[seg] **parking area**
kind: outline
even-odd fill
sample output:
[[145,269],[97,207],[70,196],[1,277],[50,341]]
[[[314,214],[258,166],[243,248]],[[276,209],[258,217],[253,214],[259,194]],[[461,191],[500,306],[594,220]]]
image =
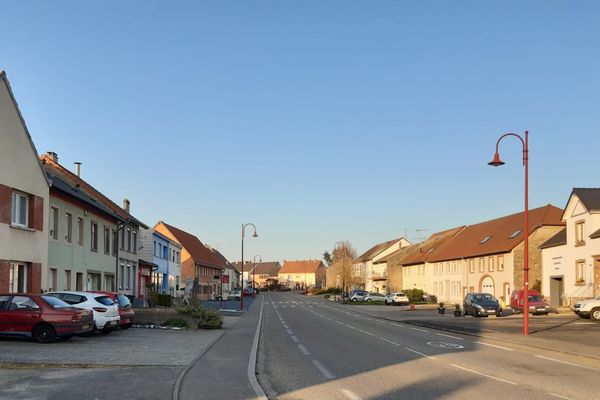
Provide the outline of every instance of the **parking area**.
[[109,334],[103,334],[97,333],[90,337],[74,337],[69,340],[63,340],[48,344],[40,344],[30,340],[0,338],[0,363],[47,364],[55,365],[68,364],[134,366],[183,366],[189,364],[201,350],[222,334],[222,330],[206,330],[184,331],[133,328],[128,330],[117,330]]

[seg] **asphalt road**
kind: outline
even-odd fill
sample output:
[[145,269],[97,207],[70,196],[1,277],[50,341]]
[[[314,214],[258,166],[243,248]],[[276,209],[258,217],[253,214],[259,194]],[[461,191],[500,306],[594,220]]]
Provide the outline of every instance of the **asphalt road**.
[[600,399],[600,362],[567,354],[480,338],[371,317],[320,299],[285,293],[266,294],[265,299],[258,371],[260,381],[270,398],[291,399],[392,399],[409,398],[428,399],[495,399],[518,398],[537,399]]

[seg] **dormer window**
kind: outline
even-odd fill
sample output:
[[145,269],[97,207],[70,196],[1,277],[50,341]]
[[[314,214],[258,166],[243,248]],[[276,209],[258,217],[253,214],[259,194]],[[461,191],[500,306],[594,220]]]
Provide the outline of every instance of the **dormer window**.
[[483,238],[480,242],[480,244],[483,244],[489,241],[492,237],[493,236],[487,236]]
[[515,238],[517,236],[522,232],[522,229],[520,229],[518,230],[513,232],[509,237],[509,239]]

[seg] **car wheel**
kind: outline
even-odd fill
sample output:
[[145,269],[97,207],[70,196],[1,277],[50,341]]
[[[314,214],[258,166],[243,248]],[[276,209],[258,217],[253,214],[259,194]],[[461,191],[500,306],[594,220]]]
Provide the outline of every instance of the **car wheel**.
[[354,298],[350,300],[353,302],[356,302],[357,300],[358,299]]
[[595,308],[591,310],[590,315],[590,320],[599,321],[600,321],[600,308]]
[[56,338],[56,332],[52,326],[47,324],[41,324],[34,327],[32,334],[33,338],[38,342],[43,343],[49,343],[53,342]]
[[372,302],[372,299],[367,299],[366,302]]

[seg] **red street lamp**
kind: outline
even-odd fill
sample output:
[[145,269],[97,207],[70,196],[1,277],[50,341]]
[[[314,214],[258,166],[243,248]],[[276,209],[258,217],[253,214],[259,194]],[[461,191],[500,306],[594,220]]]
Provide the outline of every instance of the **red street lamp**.
[[250,223],[245,223],[247,224],[242,224],[241,239],[241,274],[242,288],[240,296],[240,311],[243,311],[243,306],[244,288],[245,290],[244,283],[244,278],[243,274],[244,264],[244,245],[245,229],[247,226],[251,226],[254,228],[254,232],[252,236],[253,237],[258,237],[255,224]]
[[528,131],[525,131],[524,139],[520,135],[513,133],[507,133],[503,135],[497,140],[496,147],[496,151],[493,160],[487,164],[497,167],[506,164],[500,160],[498,149],[500,141],[507,136],[513,136],[517,138],[521,141],[523,148],[523,162],[525,175],[524,214],[524,262],[523,266],[524,276],[524,297],[523,333],[526,337],[529,333],[529,303],[528,299],[529,271],[529,248],[528,244],[529,240],[529,221],[528,198]]

